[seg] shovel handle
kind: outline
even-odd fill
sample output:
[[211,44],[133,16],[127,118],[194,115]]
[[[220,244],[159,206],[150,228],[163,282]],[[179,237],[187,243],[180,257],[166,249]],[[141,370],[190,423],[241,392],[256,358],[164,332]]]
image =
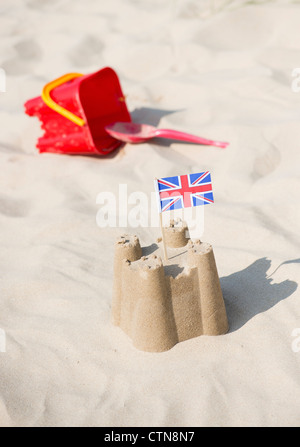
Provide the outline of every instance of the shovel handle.
[[190,134],[174,130],[168,129],[157,129],[155,133],[155,136],[165,138],[171,138],[179,140],[188,142],[201,144],[206,145],[213,145],[218,147],[225,148],[227,147],[229,143],[225,142],[216,141],[200,137]]
[[78,73],[68,73],[46,84],[43,88],[41,96],[46,105],[58,113],[81,127],[85,125],[85,121],[81,118],[71,112],[58,104],[51,98],[50,93],[53,89],[75,78],[79,77],[84,75]]

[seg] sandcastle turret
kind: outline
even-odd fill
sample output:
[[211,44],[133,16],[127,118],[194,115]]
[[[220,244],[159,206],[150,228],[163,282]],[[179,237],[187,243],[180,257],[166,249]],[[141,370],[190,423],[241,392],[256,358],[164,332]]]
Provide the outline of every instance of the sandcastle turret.
[[172,305],[169,294],[162,260],[153,253],[149,256],[142,256],[141,259],[135,262],[125,261],[123,265],[123,283],[121,311],[121,322],[120,327],[132,338],[134,346],[141,350],[152,351],[163,351],[169,349],[178,342],[176,327],[173,314]]
[[138,237],[135,235],[121,235],[117,240],[115,245],[114,264],[114,283],[113,290],[112,313],[113,324],[120,325],[121,300],[122,300],[122,265],[124,260],[135,261],[139,259],[142,255],[142,251]]
[[118,239],[115,246],[114,279],[114,286],[112,306],[112,321],[129,335],[135,347],[144,351],[157,352],[168,350],[177,343],[201,335],[218,335],[226,333],[228,329],[227,317],[212,247],[208,244],[198,241],[193,242],[186,237],[187,226],[174,225],[165,229],[166,239],[171,254],[169,261],[162,261],[160,255],[162,247],[158,246],[156,251],[148,256],[142,256],[142,249],[137,236],[125,235]]
[[194,242],[194,243],[190,240],[188,244],[188,265],[197,269],[199,285],[199,293],[203,334],[210,335],[219,335],[227,332],[228,328],[228,324],[226,311],[221,288],[212,246],[210,244],[198,241]]
[[164,235],[166,243],[166,245],[173,248],[177,248],[185,246],[188,243],[189,239],[187,236],[188,232],[188,228],[186,224],[179,219],[175,220],[176,219],[172,219],[169,226],[168,227],[164,227]]

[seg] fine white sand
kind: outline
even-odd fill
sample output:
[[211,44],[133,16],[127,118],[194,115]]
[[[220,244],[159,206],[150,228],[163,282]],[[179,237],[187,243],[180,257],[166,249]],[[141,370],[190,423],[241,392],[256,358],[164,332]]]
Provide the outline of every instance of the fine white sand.
[[[0,93],[0,229],[1,262],[0,327],[6,334],[6,352],[0,352],[0,426],[297,426],[300,420],[300,354],[299,274],[299,212],[300,94],[292,91],[292,70],[300,65],[299,54],[300,4],[292,1],[256,1],[140,0],[81,1],[77,0],[1,0],[0,5],[0,66],[7,74],[6,93]],[[226,335],[217,337],[202,336],[179,344],[165,353],[147,353],[136,350],[127,336],[110,322],[114,240],[124,229],[98,228],[96,196],[102,191],[117,192],[119,183],[128,184],[128,193],[142,191],[150,195],[155,177],[211,170],[216,204],[205,208],[205,227],[202,239],[213,245],[231,329]],[[89,73],[110,65],[118,74],[134,120],[231,142],[227,150],[159,140],[139,145],[127,145],[108,159],[39,154],[34,145],[41,132],[38,120],[24,115],[23,102],[39,94],[45,83],[67,72]],[[152,244],[160,234],[157,228],[132,229],[139,236],[143,245]]]

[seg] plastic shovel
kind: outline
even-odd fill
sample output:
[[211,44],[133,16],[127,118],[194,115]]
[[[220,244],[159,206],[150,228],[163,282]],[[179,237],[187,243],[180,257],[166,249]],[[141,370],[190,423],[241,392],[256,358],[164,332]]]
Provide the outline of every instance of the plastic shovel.
[[204,145],[211,145],[226,149],[229,143],[211,140],[175,130],[167,129],[158,129],[153,126],[129,122],[117,122],[106,126],[105,129],[110,136],[120,141],[128,143],[141,143],[153,138],[157,137],[173,139]]

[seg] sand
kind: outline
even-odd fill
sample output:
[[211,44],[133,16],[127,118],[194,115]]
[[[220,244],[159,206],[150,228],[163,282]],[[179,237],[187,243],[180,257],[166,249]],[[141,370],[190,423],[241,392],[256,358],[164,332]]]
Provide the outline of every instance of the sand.
[[[300,94],[292,91],[292,70],[299,65],[299,4],[292,1],[257,2],[235,1],[200,2],[196,0],[184,1],[69,1],[13,0],[0,3],[0,67],[5,69],[7,77],[6,93],[0,93],[0,156],[1,164],[0,221],[1,267],[0,328],[6,332],[6,352],[0,352],[0,425],[8,426],[297,426],[300,419],[300,343],[296,335],[299,327],[299,188]],[[230,327],[228,334],[216,337],[202,336],[188,340],[163,353],[146,353],[135,349],[121,329],[110,322],[113,281],[113,244],[118,235],[131,229],[99,228],[96,223],[98,208],[96,197],[102,190],[117,193],[119,182],[128,184],[128,192],[143,191],[149,195],[153,189],[153,178],[209,170],[212,175],[215,204],[206,207],[203,239],[213,245]],[[159,140],[138,146],[128,145],[107,159],[38,154],[34,146],[41,133],[38,121],[23,114],[23,103],[38,94],[46,82],[67,72],[92,72],[104,66],[112,66],[119,76],[129,109],[135,121],[172,128],[232,143],[226,150]],[[160,235],[158,227],[134,229],[147,247]]]

